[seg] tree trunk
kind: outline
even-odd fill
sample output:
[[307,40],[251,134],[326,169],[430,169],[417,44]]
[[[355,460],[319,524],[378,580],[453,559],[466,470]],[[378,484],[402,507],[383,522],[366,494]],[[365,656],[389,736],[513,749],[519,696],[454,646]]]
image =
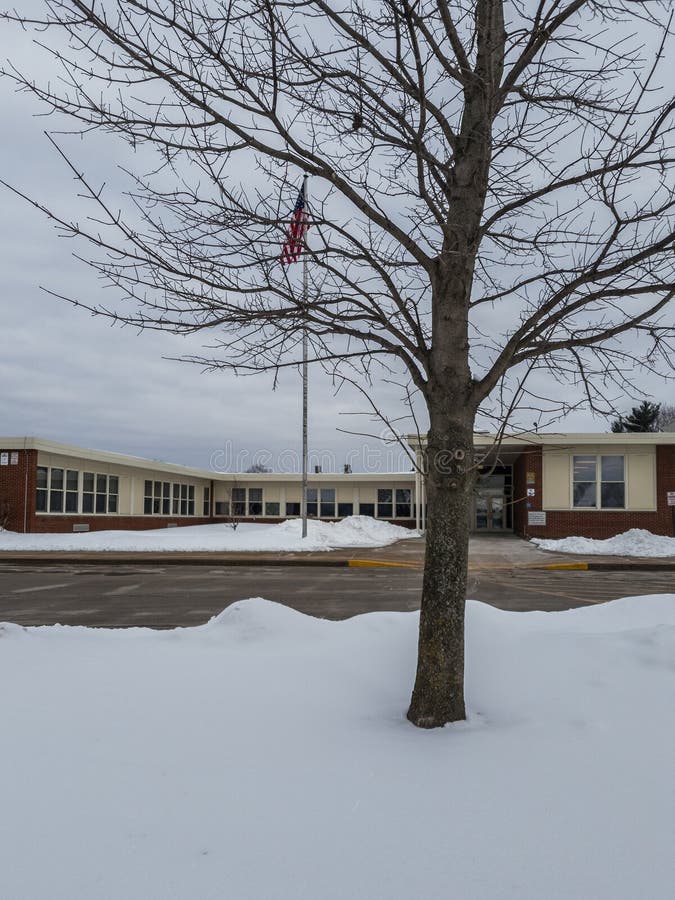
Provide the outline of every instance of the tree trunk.
[[451,418],[432,414],[426,456],[427,525],[425,563],[420,621],[417,674],[408,715],[409,720],[418,727],[432,728],[465,718],[464,689],[464,621],[468,560],[469,521],[475,474],[473,470],[473,411],[466,407]]

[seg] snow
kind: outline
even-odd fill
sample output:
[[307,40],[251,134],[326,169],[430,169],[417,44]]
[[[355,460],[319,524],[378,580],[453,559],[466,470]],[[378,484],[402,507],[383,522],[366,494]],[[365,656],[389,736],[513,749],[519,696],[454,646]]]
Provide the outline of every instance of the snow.
[[543,550],[584,555],[612,555],[651,558],[675,557],[675,538],[653,534],[645,529],[632,529],[614,537],[604,540],[579,537],[570,537],[558,540],[533,538],[532,542]]
[[0,551],[69,551],[168,552],[208,551],[213,552],[281,552],[324,551],[346,548],[373,548],[386,546],[399,540],[419,536],[418,532],[366,516],[351,516],[334,523],[309,520],[307,538],[301,539],[301,519],[293,519],[274,524],[239,523],[235,531],[229,523],[136,531],[114,530],[72,534],[23,534],[0,530]]
[[432,731],[418,731],[404,719],[416,662],[417,613],[375,613],[336,623],[315,619],[260,599],[239,602],[202,627],[169,631],[0,626],[0,894],[13,900],[155,900],[401,900],[455,897],[465,900],[618,900],[671,897],[675,868],[674,778],[675,594],[639,597],[562,613],[509,613],[472,601],[467,608],[467,722]]

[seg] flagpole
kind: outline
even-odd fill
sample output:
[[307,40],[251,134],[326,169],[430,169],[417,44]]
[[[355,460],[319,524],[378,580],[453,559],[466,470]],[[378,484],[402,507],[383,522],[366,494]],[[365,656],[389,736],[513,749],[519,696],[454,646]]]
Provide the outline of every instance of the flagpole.
[[[308,266],[307,229],[305,228],[303,238],[303,308],[304,316],[302,342],[303,359],[302,364],[302,395],[303,399],[302,420],[302,502],[301,506],[302,518],[302,538],[307,537],[307,493],[308,471],[308,338],[306,317],[307,311],[309,285]],[[303,190],[305,209],[305,215],[308,215],[307,208],[307,187],[308,177],[306,174],[303,178]]]

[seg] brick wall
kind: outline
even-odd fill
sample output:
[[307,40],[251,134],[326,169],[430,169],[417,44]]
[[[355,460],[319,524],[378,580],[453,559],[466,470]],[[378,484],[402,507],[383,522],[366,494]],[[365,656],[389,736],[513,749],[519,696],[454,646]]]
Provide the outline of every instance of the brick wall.
[[[594,538],[608,538],[633,528],[646,529],[656,534],[675,535],[672,509],[667,506],[666,492],[675,491],[675,446],[658,446],[656,450],[657,510],[652,512],[640,511],[547,511],[547,524],[543,526],[527,525],[527,500],[531,503],[530,510],[542,510],[542,458],[540,449],[521,454],[514,466],[514,530],[519,534],[528,537],[560,538],[570,536],[580,536]],[[535,485],[529,485],[525,483],[527,470],[535,473]],[[535,497],[526,498],[527,486],[535,488]]]
[[142,530],[166,528],[169,523],[179,526],[202,525],[215,521],[207,517],[194,516],[189,518],[164,516],[126,516],[88,515],[49,515],[37,514],[33,531],[45,533],[68,533],[72,532],[74,524],[88,524],[91,532],[105,530]]
[[[0,465],[0,517],[3,517],[3,512],[6,508],[10,514],[7,525],[8,530],[19,532],[31,531],[35,498],[36,483],[37,450],[4,450],[0,447],[0,453],[9,455],[10,460],[13,453],[17,454],[18,462],[13,465]],[[25,497],[27,501],[27,506],[24,501]]]

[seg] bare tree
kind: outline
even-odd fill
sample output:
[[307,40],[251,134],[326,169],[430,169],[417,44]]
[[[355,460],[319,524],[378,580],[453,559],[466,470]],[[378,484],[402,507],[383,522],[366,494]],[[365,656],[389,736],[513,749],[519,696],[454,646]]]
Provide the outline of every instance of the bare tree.
[[675,429],[675,404],[661,403],[659,407],[659,414],[657,420],[657,431],[663,431]]
[[[118,291],[119,303],[106,307],[69,298],[102,314],[146,328],[183,332],[216,329],[218,347],[204,362],[241,371],[265,371],[298,364],[301,329],[309,332],[313,361],[360,379],[405,373],[426,403],[429,421],[426,466],[428,525],[417,675],[408,716],[418,726],[432,727],[465,717],[463,643],[470,503],[476,472],[473,437],[476,412],[539,403],[546,375],[583,391],[593,410],[612,386],[625,387],[637,365],[666,372],[673,360],[673,268],[672,101],[659,80],[670,35],[667,3],[620,0],[389,0],[230,0],[41,0],[41,14],[5,13],[5,18],[31,28],[60,68],[60,77],[45,85],[13,67],[6,73],[55,112],[75,119],[81,131],[103,130],[158,151],[155,172],[130,171],[132,210],[125,212],[60,149],[93,207],[89,220],[73,222],[32,198],[64,233],[87,240],[101,251],[90,263]],[[310,175],[312,291],[306,304],[293,267],[282,268],[278,257],[302,172]]]

